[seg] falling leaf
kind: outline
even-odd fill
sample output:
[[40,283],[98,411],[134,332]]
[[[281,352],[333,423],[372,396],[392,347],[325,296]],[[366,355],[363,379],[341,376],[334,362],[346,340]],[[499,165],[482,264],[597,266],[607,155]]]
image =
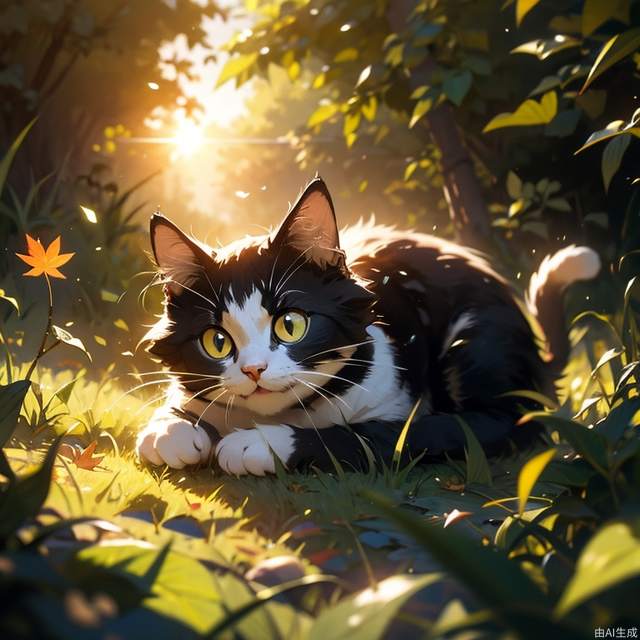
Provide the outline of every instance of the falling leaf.
[[89,353],[83,343],[80,339],[76,338],[70,333],[64,329],[55,325],[52,326],[52,331],[56,339],[61,341],[82,351],[87,357],[91,362],[92,360],[91,356]]
[[26,237],[28,248],[28,255],[16,253],[17,257],[33,268],[22,275],[27,276],[36,277],[43,275],[62,279],[66,278],[57,268],[67,263],[76,253],[60,254],[61,241],[59,236],[45,249],[40,240],[36,240],[26,233]]
[[94,339],[96,343],[102,346],[106,346],[108,344],[107,343],[106,339],[101,336],[97,335],[94,335]]
[[469,517],[473,515],[472,512],[464,511],[460,511],[455,507],[447,516],[444,524],[444,528],[456,523]]
[[86,218],[90,223],[95,224],[97,223],[97,216],[95,212],[95,211],[88,207],[81,205],[80,204],[80,208],[84,214]]
[[121,330],[129,332],[129,328],[128,325],[124,319],[120,318],[119,318],[114,321],[114,326],[117,328],[121,329]]
[[238,190],[235,192],[235,196],[241,199],[245,199],[249,197],[250,193],[242,190]]

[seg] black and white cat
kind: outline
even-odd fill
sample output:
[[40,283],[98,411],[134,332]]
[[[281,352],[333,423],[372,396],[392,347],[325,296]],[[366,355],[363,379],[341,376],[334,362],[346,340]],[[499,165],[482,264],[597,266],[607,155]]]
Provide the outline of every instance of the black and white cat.
[[596,277],[601,264],[596,253],[587,248],[570,246],[545,259],[531,282],[526,306],[545,334],[546,358],[542,358],[524,308],[506,282],[475,252],[431,236],[362,223],[338,232],[332,201],[323,180],[314,179],[303,192],[274,236],[248,238],[215,251],[188,237],[167,219],[155,214],[151,221],[151,241],[165,292],[164,316],[148,334],[149,352],[168,368],[175,380],[164,407],[156,411],[147,427],[138,436],[137,449],[142,460],[177,468],[215,458],[221,469],[231,474],[263,475],[275,471],[274,454],[289,470],[308,463],[331,468],[333,459],[358,468],[364,461],[363,441],[381,458],[389,460],[401,427],[419,398],[422,402],[408,433],[406,448],[413,457],[426,451],[427,458],[461,450],[466,442],[459,417],[471,427],[484,447],[492,451],[516,434],[517,400],[504,394],[517,389],[535,389],[552,395],[570,348],[562,313],[563,291],[571,282]]

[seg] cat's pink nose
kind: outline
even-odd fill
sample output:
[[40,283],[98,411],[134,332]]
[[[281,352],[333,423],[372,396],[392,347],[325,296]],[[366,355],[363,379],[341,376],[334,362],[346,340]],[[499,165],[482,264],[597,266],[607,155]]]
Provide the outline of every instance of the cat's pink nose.
[[258,364],[256,365],[248,365],[241,367],[241,371],[255,382],[259,380],[261,375],[267,368],[267,364]]

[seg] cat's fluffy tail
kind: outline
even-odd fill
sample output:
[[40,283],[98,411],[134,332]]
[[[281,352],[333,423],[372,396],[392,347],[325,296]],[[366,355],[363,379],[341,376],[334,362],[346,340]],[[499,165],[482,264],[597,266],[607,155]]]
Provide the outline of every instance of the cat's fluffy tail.
[[601,263],[598,254],[590,248],[571,245],[551,255],[546,256],[537,271],[532,275],[526,300],[528,308],[536,317],[544,333],[550,364],[559,374],[564,367],[571,351],[563,311],[563,293],[568,286],[577,281],[592,279],[600,272]]

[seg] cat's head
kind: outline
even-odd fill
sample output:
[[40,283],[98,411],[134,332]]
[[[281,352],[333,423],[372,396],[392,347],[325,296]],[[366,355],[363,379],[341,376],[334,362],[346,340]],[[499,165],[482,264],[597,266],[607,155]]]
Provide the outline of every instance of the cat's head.
[[166,218],[155,214],[151,221],[151,243],[165,294],[165,314],[148,335],[151,342],[148,351],[174,372],[186,390],[207,402],[227,403],[234,395],[233,405],[266,416],[325,397],[332,398],[361,381],[367,371],[372,352],[367,328],[373,320],[373,297],[363,284],[350,274],[340,243],[333,205],[325,183],[318,178],[309,184],[273,236],[256,240],[235,251],[214,250],[190,238]]

